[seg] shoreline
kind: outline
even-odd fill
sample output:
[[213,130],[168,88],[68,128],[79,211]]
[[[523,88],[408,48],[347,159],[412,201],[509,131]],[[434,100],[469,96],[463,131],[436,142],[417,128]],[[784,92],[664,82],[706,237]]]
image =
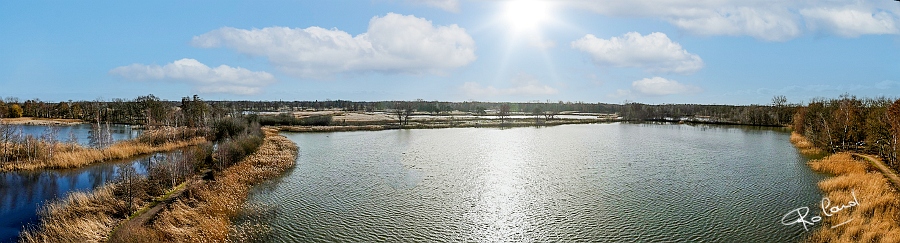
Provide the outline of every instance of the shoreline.
[[132,210],[123,211],[123,205],[129,204],[128,200],[117,194],[129,186],[123,182],[107,184],[91,192],[75,192],[58,201],[51,202],[41,210],[39,224],[20,233],[18,242],[53,242],[57,241],[76,242],[193,242],[200,240],[219,242],[226,242],[236,228],[231,223],[231,217],[240,211],[251,186],[280,175],[295,164],[299,149],[292,141],[268,128],[263,142],[256,151],[213,177],[211,173],[202,171],[192,175],[182,183],[148,200]]
[[536,122],[530,118],[526,119],[518,118],[509,121],[501,122],[497,119],[465,120],[446,120],[414,121],[407,125],[398,125],[397,122],[388,123],[384,122],[368,122],[366,123],[354,122],[354,124],[340,125],[317,126],[291,125],[280,125],[266,126],[282,132],[297,132],[301,133],[312,132],[334,132],[357,131],[375,131],[388,130],[411,129],[433,129],[456,128],[501,128],[524,127],[540,127],[564,125],[577,124],[596,124],[622,122],[622,120],[592,119],[558,119],[547,121]]
[[17,125],[31,125],[54,126],[63,126],[84,124],[87,122],[77,119],[66,119],[46,118],[24,117],[19,118],[3,118],[2,121],[4,124]]

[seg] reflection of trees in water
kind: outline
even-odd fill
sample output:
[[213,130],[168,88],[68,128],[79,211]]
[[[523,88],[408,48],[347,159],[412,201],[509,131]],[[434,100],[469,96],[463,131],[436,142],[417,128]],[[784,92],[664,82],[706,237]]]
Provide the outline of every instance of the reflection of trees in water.
[[132,166],[138,174],[145,175],[147,166],[150,160],[161,160],[165,157],[164,153],[151,156],[147,156],[132,160],[120,162],[105,163],[78,169],[57,171],[55,170],[10,172],[0,173],[0,219],[9,214],[15,215],[26,213],[22,210],[30,210],[32,214],[36,216],[36,210],[41,206],[49,202],[65,196],[69,193],[75,191],[90,191],[114,180],[118,173],[117,165],[128,164]]
[[[34,125],[12,125],[16,129],[21,129],[23,136],[30,135],[37,137],[46,132],[49,127],[54,127],[59,129],[56,135],[56,140],[65,142],[69,142],[71,137],[75,137],[77,142],[82,146],[86,146],[90,145],[92,126],[97,124],[78,124],[76,125],[56,126]],[[100,126],[104,131],[109,133],[110,137],[113,142],[122,140],[126,140],[136,138],[141,132],[141,130],[135,129],[128,125],[116,124],[101,124]]]

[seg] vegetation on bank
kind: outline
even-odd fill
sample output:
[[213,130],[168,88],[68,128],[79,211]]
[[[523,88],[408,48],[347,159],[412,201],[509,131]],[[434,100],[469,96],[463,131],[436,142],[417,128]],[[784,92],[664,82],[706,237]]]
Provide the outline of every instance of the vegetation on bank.
[[876,155],[888,164],[893,170],[900,170],[900,164],[897,159],[900,154],[900,99],[894,100],[885,98],[869,99],[860,99],[853,96],[844,95],[836,99],[819,99],[811,101],[807,106],[798,108],[793,116],[792,126],[793,131],[803,136],[812,146],[823,150],[828,153],[849,152],[863,153]]
[[855,200],[858,204],[835,212],[830,216],[822,216],[822,226],[808,238],[806,242],[900,242],[900,196],[883,173],[878,172],[868,163],[854,159],[851,153],[875,154],[890,165],[887,170],[898,169],[897,157],[900,134],[900,100],[892,100],[884,98],[874,99],[860,99],[845,94],[837,99],[820,99],[814,100],[804,107],[799,107],[793,116],[791,141],[803,155],[814,156],[830,154],[821,159],[811,160],[808,164],[815,171],[834,175],[817,184],[831,204],[818,206],[823,207],[839,206]]
[[[218,174],[215,180],[192,184],[187,190],[185,196],[168,205],[164,211],[158,214],[151,224],[138,228],[124,229],[119,232],[128,235],[122,238],[140,242],[224,242],[231,237],[242,235],[248,236],[234,231],[242,229],[231,226],[231,221],[239,212],[248,195],[251,186],[280,175],[294,164],[299,150],[296,145],[285,137],[276,134],[275,130],[269,130],[266,135],[265,140],[256,152]],[[244,241],[242,238],[235,241]]]
[[[76,192],[57,202],[48,203],[40,212],[41,219],[39,224],[23,231],[20,235],[20,242],[95,242],[107,240],[110,232],[117,224],[153,201],[157,197],[165,194],[177,186],[189,180],[198,180],[202,171],[209,171],[220,174],[228,168],[257,151],[263,142],[263,134],[258,124],[241,118],[212,121],[208,132],[204,132],[218,146],[213,146],[212,142],[205,142],[154,161],[149,161],[146,176],[139,175],[131,165],[123,165],[119,167],[115,182],[100,188],[91,193]],[[185,131],[186,128],[165,132],[150,132],[134,141],[152,145],[168,144],[168,139],[177,138],[179,134],[194,134],[190,132],[177,133],[173,131]]]
[[807,242],[900,242],[900,195],[887,181],[883,174],[876,172],[872,172],[867,163],[854,159],[849,153],[841,152],[816,160],[809,161],[809,166],[815,171],[835,175],[818,183],[818,187],[822,190],[831,203],[827,207],[846,205],[850,202],[858,201],[858,205],[836,212],[829,216],[818,214],[822,217],[821,226],[807,240]]
[[[133,124],[151,126],[163,125],[170,126],[193,126],[205,118],[237,117],[250,114],[277,113],[330,110],[389,113],[405,125],[413,114],[443,115],[458,112],[474,115],[528,115],[537,114],[546,116],[549,121],[556,115],[568,113],[617,114],[627,121],[677,121],[685,119],[698,122],[733,124],[779,126],[788,124],[794,111],[800,105],[788,104],[784,96],[773,97],[771,104],[744,105],[659,104],[655,105],[627,101],[621,104],[553,101],[509,102],[484,102],[474,101],[452,102],[416,100],[410,101],[357,101],[335,100],[313,101],[205,101],[196,96],[183,98],[179,101],[169,101],[161,99],[151,94],[130,99],[48,102],[37,99],[21,100],[14,97],[6,97],[0,101],[0,118],[25,116],[39,118],[75,119],[91,122],[101,121],[120,124]],[[272,125],[298,125],[286,123],[298,122],[275,118]],[[267,120],[259,120],[262,125],[269,125]],[[322,125],[322,120],[310,125]]]

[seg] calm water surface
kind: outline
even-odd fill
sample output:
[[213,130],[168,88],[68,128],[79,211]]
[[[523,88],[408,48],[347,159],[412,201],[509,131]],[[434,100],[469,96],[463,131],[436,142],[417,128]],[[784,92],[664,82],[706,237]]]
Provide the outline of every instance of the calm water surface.
[[398,130],[363,132],[285,134],[300,146],[300,156],[294,169],[281,178],[255,188],[248,203],[271,212],[266,217],[252,219],[272,228],[266,241],[280,242],[465,241],[520,241],[673,242],[699,241],[718,242],[796,242],[806,235],[802,227],[784,226],[779,222],[784,214],[799,207],[815,205],[822,197],[815,183],[824,176],[813,173],[805,164],[806,160],[789,144],[789,133],[782,130],[732,127],[638,124],[559,125],[547,128]]
[[[38,209],[47,202],[61,198],[74,191],[89,191],[113,181],[116,177],[118,172],[118,165],[129,165],[134,167],[138,174],[145,175],[147,162],[152,156],[142,156],[133,159],[103,163],[75,169],[63,170],[53,170],[10,172],[0,173],[0,242],[15,242],[23,226],[38,223],[39,218],[37,214]],[[153,161],[161,160],[164,154],[156,154]]]
[[[76,125],[54,126],[59,129],[55,137],[58,142],[68,142],[74,137],[76,142],[83,146],[90,146],[90,133],[92,129],[92,124],[74,124]],[[109,131],[113,141],[126,140],[136,138],[141,134],[142,130],[138,129],[133,129],[131,125],[115,124],[109,124]],[[50,126],[38,125],[15,125],[14,128],[21,130],[23,135],[30,135],[39,138],[49,130]],[[107,125],[101,123],[101,127],[105,129]]]

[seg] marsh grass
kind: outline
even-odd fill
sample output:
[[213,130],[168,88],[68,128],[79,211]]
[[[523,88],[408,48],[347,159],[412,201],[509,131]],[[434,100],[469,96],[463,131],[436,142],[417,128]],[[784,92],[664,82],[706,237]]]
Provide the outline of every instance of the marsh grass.
[[[858,206],[848,208],[829,217],[823,216],[822,226],[808,238],[806,242],[900,242],[900,198],[900,194],[889,185],[887,179],[880,173],[869,171],[868,164],[854,159],[849,153],[837,153],[818,160],[813,160],[808,163],[814,171],[832,174],[835,176],[819,182],[818,186],[831,201],[833,206],[843,205],[854,200],[854,194],[859,202]],[[832,228],[830,227],[849,221],[848,223]]]
[[116,183],[98,188],[91,193],[75,192],[68,195],[65,199],[47,204],[39,212],[41,218],[38,226],[31,226],[20,234],[19,242],[29,243],[34,242],[104,242],[107,238],[109,233],[119,221],[120,216],[126,207],[125,202],[116,198],[114,194]]

